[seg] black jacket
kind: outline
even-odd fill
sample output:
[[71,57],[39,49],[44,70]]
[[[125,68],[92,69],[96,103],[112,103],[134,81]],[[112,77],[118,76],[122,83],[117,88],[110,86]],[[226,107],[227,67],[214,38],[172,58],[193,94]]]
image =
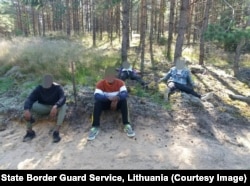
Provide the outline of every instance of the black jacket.
[[48,105],[57,105],[57,107],[60,107],[65,104],[66,100],[66,98],[64,94],[64,90],[63,89],[59,84],[53,83],[51,87],[47,89],[45,89],[40,85],[37,86],[31,93],[25,101],[24,106],[24,110],[26,110],[31,109],[34,102],[39,101],[37,102],[43,104]]

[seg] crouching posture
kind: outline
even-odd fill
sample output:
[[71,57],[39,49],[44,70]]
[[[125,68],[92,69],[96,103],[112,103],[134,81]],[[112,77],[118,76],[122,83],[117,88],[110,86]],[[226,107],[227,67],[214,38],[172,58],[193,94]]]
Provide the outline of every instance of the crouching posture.
[[94,99],[95,99],[93,115],[92,128],[91,128],[88,136],[88,140],[94,140],[99,132],[100,120],[101,114],[103,110],[119,110],[121,111],[122,119],[124,130],[129,138],[135,136],[135,133],[132,128],[129,121],[128,116],[128,111],[127,100],[128,94],[127,89],[124,82],[122,80],[115,78],[116,74],[116,72],[114,68],[107,68],[105,72],[105,77],[96,84],[96,87],[94,93]]
[[24,104],[24,118],[27,122],[27,132],[23,139],[24,142],[28,141],[33,139],[36,135],[34,130],[32,130],[32,125],[35,121],[34,117],[32,116],[32,112],[34,112],[41,115],[49,115],[51,119],[57,117],[57,121],[56,126],[53,133],[53,142],[59,142],[61,139],[59,132],[60,127],[63,122],[66,112],[66,98],[64,94],[64,91],[60,85],[54,82],[53,81],[53,76],[48,74],[43,77],[43,81],[42,84],[37,86],[31,93],[26,100]]

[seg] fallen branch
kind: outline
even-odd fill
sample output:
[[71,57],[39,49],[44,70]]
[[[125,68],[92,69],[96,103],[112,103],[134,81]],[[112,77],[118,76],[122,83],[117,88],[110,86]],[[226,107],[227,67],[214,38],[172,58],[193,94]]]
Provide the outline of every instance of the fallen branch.
[[235,95],[229,94],[229,97],[234,100],[239,100],[247,103],[250,104],[250,97],[246,96],[239,95]]

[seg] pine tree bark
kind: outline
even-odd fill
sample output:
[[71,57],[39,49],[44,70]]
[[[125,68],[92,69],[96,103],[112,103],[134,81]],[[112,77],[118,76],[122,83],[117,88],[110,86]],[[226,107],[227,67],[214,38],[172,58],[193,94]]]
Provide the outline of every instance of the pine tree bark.
[[176,43],[174,59],[174,63],[175,63],[176,59],[182,56],[182,49],[184,41],[184,36],[186,32],[188,24],[188,14],[189,4],[189,0],[182,0],[181,3],[180,12],[180,16],[178,30],[178,34]]

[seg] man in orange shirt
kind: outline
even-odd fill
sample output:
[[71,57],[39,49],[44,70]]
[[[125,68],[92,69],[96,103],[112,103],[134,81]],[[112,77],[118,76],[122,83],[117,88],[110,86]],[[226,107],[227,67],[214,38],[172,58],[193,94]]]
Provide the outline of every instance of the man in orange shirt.
[[94,107],[92,126],[92,128],[91,128],[88,136],[88,140],[94,140],[98,133],[99,133],[100,119],[101,114],[103,110],[109,110],[107,109],[115,110],[119,110],[121,111],[123,126],[124,124],[124,132],[126,132],[128,137],[132,137],[136,135],[132,128],[129,121],[128,117],[128,113],[127,100],[128,94],[126,86],[124,82],[116,77],[116,73],[115,68],[109,67],[108,67],[105,72],[105,77],[96,84],[94,95],[95,102]]

